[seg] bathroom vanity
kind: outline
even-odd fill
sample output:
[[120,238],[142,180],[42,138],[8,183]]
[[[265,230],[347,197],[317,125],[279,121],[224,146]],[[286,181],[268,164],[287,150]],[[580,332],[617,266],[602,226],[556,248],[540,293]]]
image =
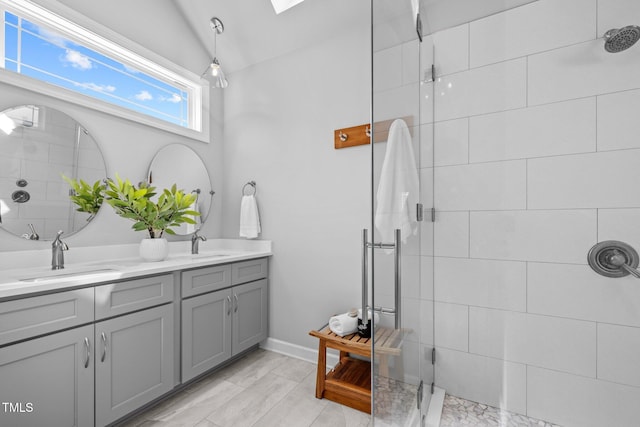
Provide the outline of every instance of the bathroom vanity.
[[84,262],[57,272],[29,269],[0,270],[0,395],[10,410],[0,412],[0,425],[21,426],[106,426],[173,391],[258,344],[267,337],[267,302],[269,242],[240,242],[224,249],[224,242],[211,241],[211,247],[219,247],[190,256],[180,242],[173,245],[168,261],[145,263],[133,257],[96,263]]

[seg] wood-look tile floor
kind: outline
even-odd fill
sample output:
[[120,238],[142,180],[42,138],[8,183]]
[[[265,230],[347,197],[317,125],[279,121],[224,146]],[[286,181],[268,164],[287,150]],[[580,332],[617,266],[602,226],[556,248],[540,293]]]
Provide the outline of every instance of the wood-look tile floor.
[[370,415],[324,399],[320,400],[315,398],[316,365],[265,350],[258,349],[226,367],[189,386],[185,390],[121,425],[123,427],[292,427],[371,427]]

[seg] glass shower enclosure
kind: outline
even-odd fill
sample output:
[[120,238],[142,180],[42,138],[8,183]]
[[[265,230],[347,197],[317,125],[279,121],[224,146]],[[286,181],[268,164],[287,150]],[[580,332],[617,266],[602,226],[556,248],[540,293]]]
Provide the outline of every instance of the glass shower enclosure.
[[[635,0],[518,0],[508,1],[434,0],[412,1],[372,0],[372,147],[372,216],[368,239],[369,301],[379,318],[373,332],[398,331],[398,352],[373,346],[373,425],[414,426],[423,425],[557,425],[571,427],[636,426],[640,393],[640,288],[636,273],[640,246],[640,137],[640,72],[640,28],[640,7]],[[396,210],[406,209],[404,235],[399,235],[399,253],[384,245],[395,242],[376,225],[385,202],[380,189],[388,185],[390,161],[406,173],[409,161],[391,145],[399,141],[411,146],[419,185],[418,200],[407,194]],[[398,118],[404,122],[410,137],[390,142],[397,133],[391,127]],[[396,181],[412,181],[395,169]],[[419,12],[422,29],[418,35],[415,18]]]

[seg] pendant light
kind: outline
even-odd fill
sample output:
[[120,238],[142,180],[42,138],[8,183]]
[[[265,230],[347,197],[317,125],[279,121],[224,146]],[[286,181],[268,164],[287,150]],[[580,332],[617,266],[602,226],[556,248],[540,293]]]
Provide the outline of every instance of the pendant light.
[[210,26],[214,33],[214,57],[211,63],[203,73],[202,77],[209,81],[215,88],[224,88],[228,87],[228,82],[216,56],[217,46],[217,35],[224,33],[224,26],[220,19],[213,17],[210,21]]

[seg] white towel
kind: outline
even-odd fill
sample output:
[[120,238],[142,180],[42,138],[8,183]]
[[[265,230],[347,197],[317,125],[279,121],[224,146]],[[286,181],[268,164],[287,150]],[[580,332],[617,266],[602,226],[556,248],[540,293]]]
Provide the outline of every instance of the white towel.
[[[376,196],[377,204],[375,218],[375,225],[380,234],[381,241],[385,243],[392,243],[394,239],[394,229],[401,229],[401,241],[406,244],[406,239],[417,231],[416,205],[419,201],[419,179],[412,144],[412,139],[406,124],[402,119],[396,119],[390,127],[387,145]],[[387,250],[388,254],[393,250]]]
[[248,239],[256,239],[261,232],[261,228],[257,202],[254,195],[244,195],[242,198],[240,212],[240,226],[239,233],[240,237],[245,237]]
[[343,336],[357,332],[357,317],[351,317],[346,313],[341,315],[332,316],[329,320],[329,327],[336,335]]

